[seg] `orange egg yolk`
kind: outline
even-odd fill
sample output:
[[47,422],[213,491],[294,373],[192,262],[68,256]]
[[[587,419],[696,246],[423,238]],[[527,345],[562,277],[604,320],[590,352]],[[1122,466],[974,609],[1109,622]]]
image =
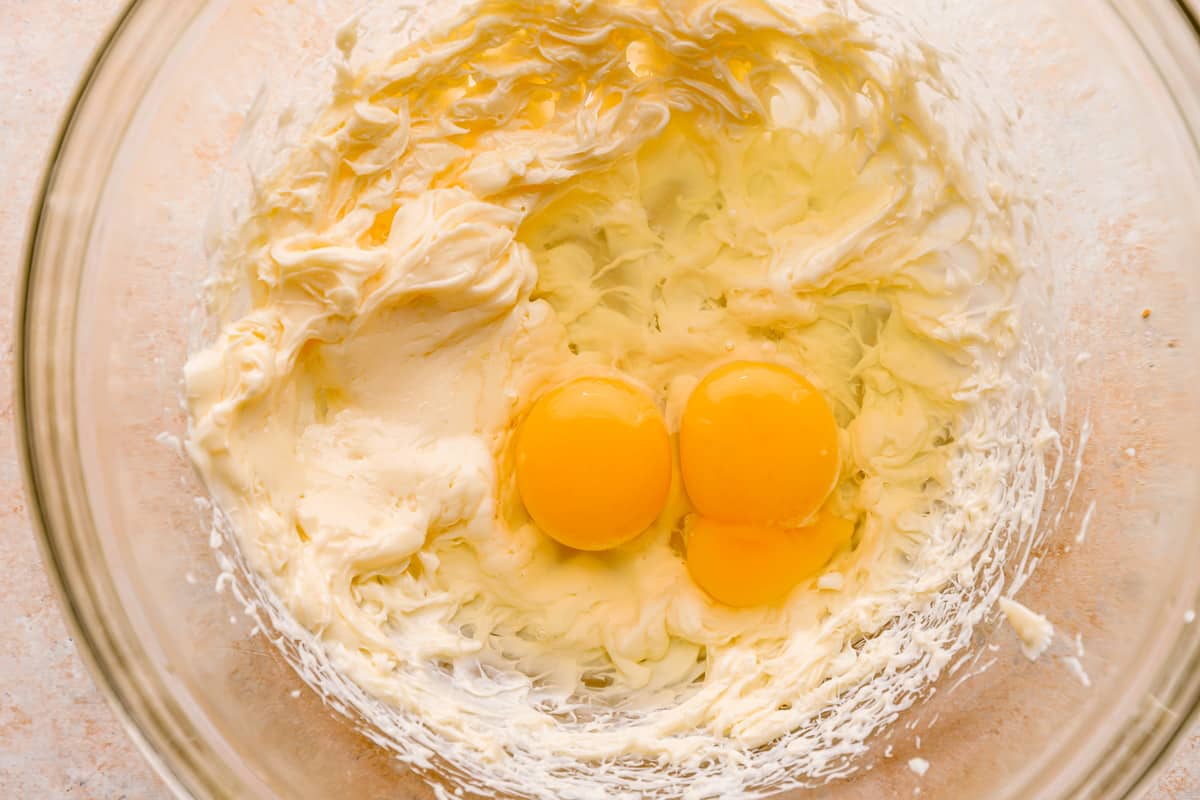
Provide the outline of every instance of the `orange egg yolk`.
[[819,509],[836,482],[839,464],[837,424],[825,399],[806,379],[784,367],[768,363],[734,362],[714,370],[700,382],[685,405],[680,428],[680,459],[683,479],[688,495],[699,514],[714,520],[732,523],[769,523],[787,526],[804,523]]
[[773,603],[785,598],[797,584],[819,572],[838,550],[849,543],[854,527],[852,522],[831,515],[823,511],[812,524],[801,528],[789,529],[768,525],[720,522],[701,517],[696,519],[687,537],[687,568],[694,581],[716,600],[727,605],[741,608]]
[[838,429],[830,407],[811,383],[791,370],[769,363],[735,362],[716,369],[700,382],[686,404],[680,428],[680,462],[685,489],[697,511],[687,538],[687,567],[694,581],[717,601],[739,608],[776,602],[786,596],[797,584],[817,573],[850,538],[854,524],[820,509],[836,483],[839,468]]
[[671,481],[671,446],[663,417],[648,395],[619,380],[591,377],[578,379],[551,390],[537,400],[520,427],[515,452],[515,468],[518,490],[529,516],[547,534],[564,545],[581,550],[596,551],[611,548],[631,540],[653,523],[665,505]]

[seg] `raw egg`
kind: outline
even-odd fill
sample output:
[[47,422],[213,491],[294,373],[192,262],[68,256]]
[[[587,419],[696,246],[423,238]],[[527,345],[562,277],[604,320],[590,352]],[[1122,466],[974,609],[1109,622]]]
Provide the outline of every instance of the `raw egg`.
[[680,433],[680,460],[684,484],[690,499],[700,515],[719,522],[788,525],[804,524],[821,506],[836,482],[839,464],[837,423],[826,401],[811,383],[791,370],[776,364],[740,361],[721,366],[703,378],[689,398],[682,415]]
[[694,581],[717,601],[737,608],[773,603],[785,597],[797,584],[819,571],[850,538],[854,524],[820,509],[836,483],[839,465],[836,420],[822,396],[805,378],[782,366],[757,362],[734,362],[715,369],[698,384],[685,405],[680,428],[680,459],[684,486],[696,510],[687,538],[686,564]]
[[611,548],[631,540],[653,523],[665,505],[671,481],[671,446],[664,419],[648,394],[624,382],[609,378],[589,377],[571,381],[544,394],[535,402],[520,428],[515,453],[515,468],[518,490],[528,514],[544,532],[562,544],[579,550],[596,551]]
[[739,608],[773,603],[785,597],[797,584],[819,572],[838,550],[850,542],[854,523],[822,511],[811,525],[794,529],[768,525],[721,522],[702,517],[696,518],[687,537],[687,568],[695,583],[720,603]]

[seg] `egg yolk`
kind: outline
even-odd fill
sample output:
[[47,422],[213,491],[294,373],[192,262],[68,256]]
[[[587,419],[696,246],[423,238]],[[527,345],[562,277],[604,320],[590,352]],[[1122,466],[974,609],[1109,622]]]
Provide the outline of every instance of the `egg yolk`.
[[700,382],[685,405],[680,428],[680,458],[683,481],[690,499],[700,515],[720,522],[792,525],[805,523],[820,507],[836,482],[839,464],[837,424],[827,403],[811,383],[791,370],[771,363],[734,362],[715,369]]
[[535,403],[520,428],[514,457],[518,491],[529,515],[544,532],[562,544],[579,550],[596,551],[611,548],[631,540],[653,523],[665,505],[671,481],[671,447],[664,420],[649,395],[619,380],[590,377],[575,380],[545,393]]
[[853,530],[853,523],[822,511],[813,523],[802,528],[788,529],[777,526],[721,522],[702,517],[697,517],[687,537],[687,568],[695,583],[720,603],[739,608],[770,604],[783,599],[797,584],[819,572],[837,551],[849,543]]

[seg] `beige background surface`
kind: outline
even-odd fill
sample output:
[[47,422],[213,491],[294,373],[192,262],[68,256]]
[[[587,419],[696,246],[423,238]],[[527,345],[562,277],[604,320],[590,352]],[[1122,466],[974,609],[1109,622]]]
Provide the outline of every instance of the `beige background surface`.
[[[95,686],[75,650],[43,570],[25,503],[13,423],[12,384],[14,303],[29,212],[57,126],[91,54],[122,4],[122,0],[0,0],[0,171],[4,199],[0,204],[0,592],[0,772],[0,798],[167,798],[167,790],[139,754]],[[1145,795],[1146,800],[1200,800],[1200,736],[1198,732],[1185,744]]]

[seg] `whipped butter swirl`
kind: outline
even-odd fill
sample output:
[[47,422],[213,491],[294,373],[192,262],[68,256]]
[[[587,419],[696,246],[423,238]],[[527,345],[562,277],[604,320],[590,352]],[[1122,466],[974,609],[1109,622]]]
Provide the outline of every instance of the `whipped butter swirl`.
[[[316,638],[333,667],[383,704],[391,726],[472,786],[534,797],[757,794],[849,774],[870,740],[960,658],[1011,569],[1029,554],[1058,439],[1043,410],[1051,387],[1038,340],[1043,263],[1034,216],[1009,155],[1010,124],[958,63],[925,45],[895,17],[851,3],[723,0],[487,2],[455,5],[385,56],[354,64],[355,28],[344,30],[335,86],[302,138],[259,180],[240,225],[226,236],[214,289],[217,334],[186,366],[191,455],[237,535],[240,552],[283,608]],[[583,374],[621,374],[653,391],[673,431],[690,388],[711,367],[732,357],[776,361],[798,370],[822,389],[840,424],[844,462],[833,508],[857,522],[853,546],[778,606],[735,611],[712,601],[688,579],[679,531],[689,507],[677,480],[660,521],[634,542],[602,555],[566,551],[536,530],[519,505],[510,468],[513,424],[542,389]]]

